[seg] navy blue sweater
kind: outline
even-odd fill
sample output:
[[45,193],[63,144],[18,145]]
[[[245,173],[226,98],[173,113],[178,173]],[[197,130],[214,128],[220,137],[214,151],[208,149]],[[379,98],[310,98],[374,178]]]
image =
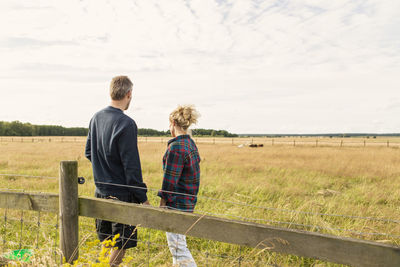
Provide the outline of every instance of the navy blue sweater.
[[133,119],[124,114],[122,110],[109,106],[96,113],[90,121],[89,130],[85,152],[86,157],[91,161],[92,165],[94,178],[96,186],[96,191],[105,195],[133,195],[135,203],[144,203],[147,199],[147,189],[132,188],[115,185],[101,184],[105,183],[136,186],[137,187],[146,188],[146,184],[143,183],[140,160],[137,145],[137,126]]

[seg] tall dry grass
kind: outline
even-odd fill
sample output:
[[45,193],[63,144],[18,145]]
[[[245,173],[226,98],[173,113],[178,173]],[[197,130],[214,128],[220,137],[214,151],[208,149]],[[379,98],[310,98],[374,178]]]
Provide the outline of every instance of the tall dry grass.
[[[200,142],[198,145],[202,160],[201,165],[202,170],[200,196],[273,208],[268,210],[216,201],[201,197],[196,208],[198,212],[207,212],[230,218],[244,217],[264,220],[259,222],[278,226],[315,231],[331,234],[399,244],[400,239],[391,236],[373,235],[361,236],[346,230],[367,233],[385,233],[395,236],[400,236],[400,224],[343,217],[336,217],[302,213],[303,212],[337,214],[400,220],[399,206],[400,208],[400,150],[396,148],[376,147],[356,147],[268,146],[261,148],[237,147],[230,144],[204,144]],[[93,179],[90,164],[83,156],[84,143],[21,143],[1,142],[0,147],[0,173],[7,173],[52,176],[58,176],[59,162],[63,160],[77,160],[79,164],[79,175],[85,177],[87,182],[79,187],[79,195],[92,196],[94,191]],[[232,266],[232,259],[239,255],[241,249],[237,246],[195,238],[189,238],[188,243],[201,267],[207,263],[211,266]],[[162,178],[162,156],[167,145],[156,142],[143,143],[139,144],[144,179],[149,188],[160,189]],[[265,251],[257,255],[250,255],[241,266],[264,266],[264,264],[277,264],[281,266],[311,266],[315,264],[336,265],[315,260],[277,254]],[[24,189],[28,191],[58,192],[58,184],[57,180],[13,177],[0,177],[0,188]],[[170,258],[168,247],[155,245],[149,246],[145,243],[140,243],[138,248],[130,252],[134,259],[132,265],[147,265],[148,249],[151,254],[151,265],[169,264]],[[140,229],[139,237],[146,241],[149,235],[152,243],[166,244],[164,233],[154,230]],[[95,239],[93,220],[81,218],[82,235],[93,233],[90,240]],[[149,199],[154,206],[159,202],[154,191],[149,191]],[[242,247],[241,255],[247,255],[253,250]],[[225,258],[206,256],[204,255],[225,255]],[[296,226],[295,224],[311,225],[315,227]],[[27,235],[28,240],[36,237]],[[316,225],[327,229],[317,229]],[[17,219],[19,213],[15,211]]]

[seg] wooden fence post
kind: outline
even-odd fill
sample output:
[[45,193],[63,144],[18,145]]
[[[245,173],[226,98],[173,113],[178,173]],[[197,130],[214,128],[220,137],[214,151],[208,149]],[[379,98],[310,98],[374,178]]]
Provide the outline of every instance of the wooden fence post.
[[316,141],[316,147],[318,147],[318,138]]
[[364,139],[364,148],[366,145],[366,141]]
[[77,161],[62,161],[60,164],[59,196],[60,227],[60,247],[62,254],[62,260],[65,256],[65,261],[72,264],[78,257],[79,252],[78,249],[78,233],[79,229],[78,220],[79,213],[78,202],[78,165]]
[[387,147],[389,147],[389,141],[387,141]]
[[343,145],[343,140],[341,140],[340,147],[344,146]]

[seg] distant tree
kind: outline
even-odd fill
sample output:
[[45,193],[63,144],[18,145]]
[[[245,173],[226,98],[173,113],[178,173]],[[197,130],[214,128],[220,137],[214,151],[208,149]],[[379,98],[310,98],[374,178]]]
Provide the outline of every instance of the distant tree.
[[[0,135],[5,136],[86,136],[88,133],[88,128],[79,127],[75,127],[67,128],[62,126],[52,125],[33,125],[29,123],[24,123],[17,121],[10,122],[6,122],[0,121]],[[214,136],[233,137],[237,137],[237,134],[232,134],[225,130],[203,129],[193,129],[191,133],[195,136]],[[143,136],[170,136],[170,131],[161,131],[153,129],[145,128],[139,128],[138,131],[138,135]]]

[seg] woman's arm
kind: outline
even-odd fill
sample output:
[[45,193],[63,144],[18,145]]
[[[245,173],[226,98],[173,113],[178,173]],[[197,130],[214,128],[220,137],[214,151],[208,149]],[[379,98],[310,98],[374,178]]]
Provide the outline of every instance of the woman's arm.
[[173,151],[168,150],[166,154],[166,159],[164,169],[164,175],[163,179],[162,190],[160,190],[158,194],[166,203],[168,202],[170,203],[175,201],[176,195],[170,192],[177,192],[177,185],[182,173],[184,166],[184,160],[183,155]]
[[165,200],[162,198],[161,197],[159,207],[165,207],[166,205],[166,200]]

